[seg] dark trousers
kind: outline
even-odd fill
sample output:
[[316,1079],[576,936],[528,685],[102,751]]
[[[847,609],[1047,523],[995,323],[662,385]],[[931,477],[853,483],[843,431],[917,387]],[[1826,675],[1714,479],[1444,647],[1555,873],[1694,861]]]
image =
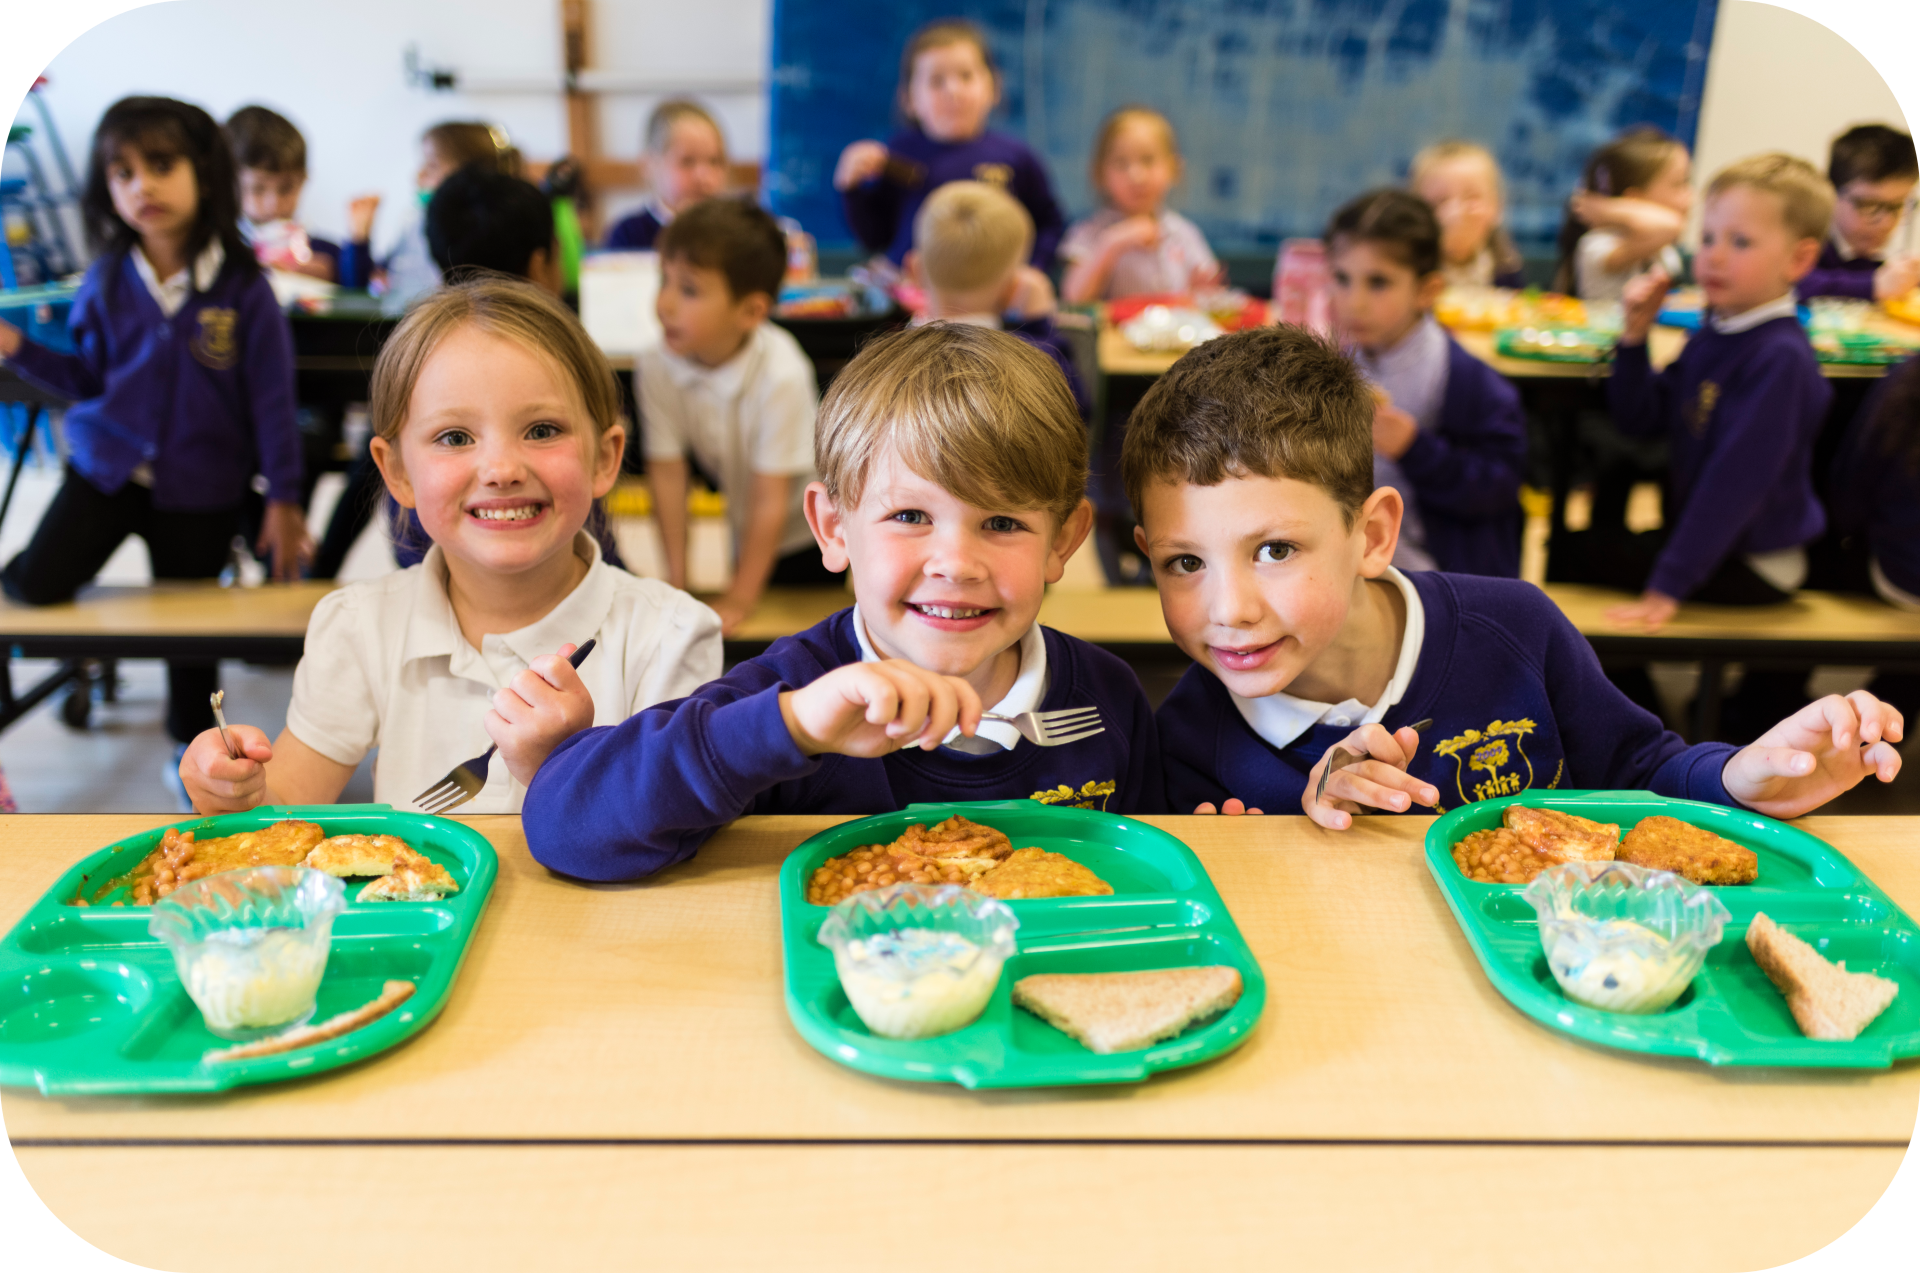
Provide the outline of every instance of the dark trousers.
[[[93,578],[129,533],[146,540],[155,579],[203,579],[217,577],[228,563],[240,512],[238,506],[213,512],[179,512],[154,509],[149,489],[130,482],[114,495],[103,494],[69,466],[63,484],[28,544],[0,573],[0,585],[11,600],[30,605],[47,605],[70,601],[80,587]],[[178,742],[187,742],[214,723],[208,699],[218,685],[217,663],[209,660],[169,661],[168,733]]]
[[[1588,583],[1639,594],[1646,587],[1655,562],[1666,541],[1666,531],[1593,530],[1557,533],[1550,545],[1547,577],[1550,582]],[[1755,606],[1781,604],[1791,599],[1792,595],[1773,586],[1737,555],[1726,558],[1704,584],[1683,600],[1730,606]]]

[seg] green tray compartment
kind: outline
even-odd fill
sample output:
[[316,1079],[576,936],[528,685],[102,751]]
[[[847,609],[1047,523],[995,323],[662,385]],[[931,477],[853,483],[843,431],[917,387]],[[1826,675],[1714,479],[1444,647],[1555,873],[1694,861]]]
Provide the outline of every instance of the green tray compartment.
[[[1464,805],[1434,822],[1425,839],[1427,865],[1489,980],[1516,1008],[1544,1024],[1588,1042],[1631,1051],[1698,1058],[1714,1065],[1854,1068],[1887,1068],[1897,1059],[1920,1055],[1920,928],[1842,853],[1807,832],[1750,811],[1632,791],[1533,792]],[[1759,876],[1754,884],[1712,888],[1733,916],[1691,987],[1665,1012],[1642,1016],[1604,1012],[1568,1000],[1550,974],[1539,940],[1535,914],[1519,886],[1478,883],[1460,875],[1450,848],[1469,832],[1499,826],[1506,807],[1515,804],[1546,808],[1620,825],[1623,836],[1645,816],[1666,815],[1697,825],[1756,852]],[[1754,915],[1761,911],[1832,960],[1894,980],[1901,989],[1893,1004],[1853,1041],[1821,1041],[1801,1036],[1782,997],[1745,948],[1745,935]]]
[[[1265,978],[1196,855],[1175,837],[1143,822],[1096,811],[1054,807],[1027,801],[926,804],[839,825],[810,838],[784,859],[780,879],[787,1008],[797,1031],[822,1054],[852,1068],[891,1079],[957,1083],[970,1089],[1141,1082],[1155,1073],[1212,1059],[1243,1043],[1265,1008]],[[1018,918],[1017,945],[982,1016],[964,1029],[929,1040],[897,1041],[873,1035],[861,1022],[840,986],[832,954],[816,937],[830,909],[805,902],[807,880],[823,861],[864,845],[891,842],[911,823],[933,824],[957,814],[1003,831],[1017,848],[1035,846],[1065,855],[1094,871],[1115,888],[1113,896],[1010,901]],[[1202,964],[1232,964],[1243,977],[1243,994],[1230,1011],[1144,1050],[1101,1056],[1011,1002],[1012,982],[1032,974],[1142,971]]]
[[353,903],[362,882],[347,881],[349,909],[335,917],[329,957],[313,1020],[318,1022],[371,1001],[389,978],[413,981],[417,992],[397,1009],[346,1035],[288,1053],[210,1065],[201,1060],[205,1051],[230,1045],[207,1030],[176,973],[170,950],[147,932],[150,907],[70,904],[85,878],[89,896],[104,881],[128,871],[156,846],[167,828],[156,828],[105,847],[72,866],[0,942],[0,1085],[36,1088],[48,1096],[206,1092],[309,1075],[363,1060],[419,1032],[441,1011],[490,896],[498,870],[497,857],[485,837],[461,823],[377,805],[263,808],[174,824],[205,839],[259,829],[286,818],[315,822],[331,834],[395,835],[450,871],[461,890],[438,902]]

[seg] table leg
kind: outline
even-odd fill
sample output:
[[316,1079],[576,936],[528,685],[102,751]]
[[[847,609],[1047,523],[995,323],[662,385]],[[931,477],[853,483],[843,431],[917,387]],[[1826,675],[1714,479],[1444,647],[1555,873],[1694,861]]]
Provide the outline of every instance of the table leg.
[[16,697],[12,691],[11,662],[8,658],[0,682],[0,732],[5,730],[64,685],[82,676],[83,661],[78,659],[63,660],[54,672],[36,684],[24,694]]
[[24,463],[32,445],[36,423],[40,413],[46,410],[43,406],[36,410],[33,404],[27,404],[27,422],[17,446],[4,496],[0,498],[0,526],[4,525]]

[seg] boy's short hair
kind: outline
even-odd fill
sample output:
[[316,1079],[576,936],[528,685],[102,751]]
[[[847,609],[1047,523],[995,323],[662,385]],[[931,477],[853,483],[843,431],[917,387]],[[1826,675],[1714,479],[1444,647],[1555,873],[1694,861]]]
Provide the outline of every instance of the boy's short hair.
[[1432,207],[1423,199],[1407,190],[1379,189],[1361,195],[1339,208],[1328,221],[1324,236],[1329,252],[1337,251],[1341,240],[1366,243],[1385,249],[1388,254],[1422,278],[1441,269],[1441,231]]
[[444,274],[464,268],[478,268],[524,277],[534,252],[553,250],[554,224],[551,202],[536,187],[522,179],[480,167],[467,167],[448,176],[434,192],[425,214],[425,235],[431,255]]
[[973,325],[936,322],[882,336],[869,343],[836,377],[820,405],[815,434],[815,468],[834,503],[843,510],[860,504],[872,466],[889,452],[912,471],[975,507],[1045,508],[1059,525],[1085,498],[1088,458],[1086,431],[1066,381],[1053,361],[1017,336]]
[[287,118],[264,106],[250,105],[237,110],[223,126],[230,140],[237,167],[275,174],[305,175],[307,170],[306,144],[300,131]]
[[1828,177],[1836,191],[1857,180],[1873,183],[1891,179],[1920,179],[1920,163],[1912,136],[1885,125],[1871,124],[1853,127],[1835,139],[1830,150]]
[[716,118],[703,105],[689,98],[672,98],[660,102],[649,115],[644,134],[645,149],[648,153],[656,155],[664,154],[674,126],[682,121],[691,120],[707,124],[720,140],[723,154],[726,148],[724,134]]
[[979,181],[961,181],[944,184],[925,200],[914,221],[914,244],[929,285],[938,291],[970,292],[1001,282],[1027,258],[1035,234],[1032,215],[1013,197],[997,187]]
[[767,211],[740,198],[721,196],[704,200],[677,214],[661,231],[656,246],[661,259],[679,258],[700,269],[716,269],[723,274],[735,302],[755,293],[763,293],[777,301],[787,268],[787,241],[778,221]]
[[1783,218],[1789,232],[1797,239],[1825,239],[1829,231],[1835,200],[1834,188],[1809,162],[1781,152],[1769,152],[1734,162],[1716,173],[1705,192],[1710,200],[1732,189],[1742,187],[1777,195],[1782,201]]
[[1155,383],[1129,417],[1122,457],[1123,480],[1137,515],[1149,484],[1164,481],[1209,487],[1235,476],[1287,477],[1319,487],[1339,505],[1349,527],[1374,489],[1373,436],[1374,396],[1353,361],[1332,344],[1303,327],[1280,324],[1217,338],[1192,349]]

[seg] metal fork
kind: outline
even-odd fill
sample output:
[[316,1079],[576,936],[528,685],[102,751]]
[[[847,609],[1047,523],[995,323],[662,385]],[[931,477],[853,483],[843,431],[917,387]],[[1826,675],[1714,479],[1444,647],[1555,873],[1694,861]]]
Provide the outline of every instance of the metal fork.
[[1097,706],[1089,706],[1042,712],[1027,711],[1014,716],[1007,716],[985,713],[981,719],[1009,723],[1026,739],[1038,746],[1049,747],[1076,742],[1104,732]]
[[[432,785],[415,798],[414,803],[424,812],[431,814],[444,813],[475,798],[485,786],[490,759],[498,748],[496,743],[479,756],[454,767],[444,778]],[[596,639],[589,639],[570,656],[568,662],[577,670],[596,645]]]

